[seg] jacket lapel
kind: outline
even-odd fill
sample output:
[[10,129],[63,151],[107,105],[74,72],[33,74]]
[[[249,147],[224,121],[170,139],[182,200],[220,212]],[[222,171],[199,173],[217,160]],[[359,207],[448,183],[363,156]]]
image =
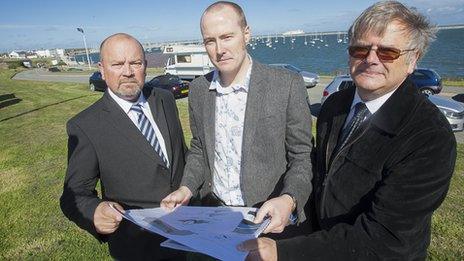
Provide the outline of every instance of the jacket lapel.
[[130,119],[124,112],[116,102],[109,96],[108,92],[105,92],[103,98],[103,113],[109,117],[104,117],[108,120],[113,127],[120,132],[122,136],[128,140],[128,144],[132,144],[143,153],[149,157],[153,159],[159,164],[164,164],[158,155],[157,156],[152,147],[147,141],[146,139],[139,130]]
[[254,60],[253,62],[247,98],[246,105],[245,113],[243,130],[241,163],[241,175],[243,176],[249,168],[247,165],[249,162],[245,159],[249,159],[253,142],[255,136],[256,128],[259,118],[261,109],[264,102],[264,98],[265,86],[262,86],[261,82],[262,82],[265,76],[260,64]]
[[169,128],[165,114],[166,110],[163,100],[160,95],[157,95],[155,90],[153,90],[153,94],[149,93],[144,94],[148,102],[155,122],[162,135],[164,140],[167,153],[168,161],[172,164],[172,151],[171,140]]
[[203,114],[203,124],[204,130],[206,151],[208,159],[209,166],[211,170],[214,168],[214,160],[215,138],[215,127],[216,95],[216,91],[212,90],[208,90],[211,83],[213,74],[211,73],[207,79],[206,84],[205,82],[206,87],[204,99]]
[[332,163],[333,158],[337,152],[335,149],[337,148],[338,140],[341,133],[347,117],[350,111],[350,110],[354,95],[355,89],[354,87],[346,91],[343,95],[344,97],[340,100],[342,101],[337,108],[332,119],[328,141],[326,145],[326,170],[327,173]]

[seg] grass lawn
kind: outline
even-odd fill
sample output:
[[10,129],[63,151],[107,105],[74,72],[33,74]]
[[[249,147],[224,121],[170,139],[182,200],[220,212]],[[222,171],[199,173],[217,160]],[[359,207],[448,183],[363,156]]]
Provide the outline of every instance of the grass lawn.
[[[96,240],[64,217],[59,207],[59,198],[61,194],[67,158],[65,123],[71,117],[101,97],[102,93],[91,93],[85,84],[51,83],[9,80],[15,72],[11,70],[0,70],[0,239],[0,260],[47,259],[93,260],[110,259],[105,245],[98,244]],[[432,239],[429,255],[431,260],[460,260],[464,259],[464,196],[464,146],[459,144],[456,170],[447,199],[434,216]],[[191,137],[188,126],[187,101],[184,99],[177,102],[187,142]]]
[[460,87],[464,87],[464,80],[445,80],[447,79],[443,80],[443,86],[451,86]]

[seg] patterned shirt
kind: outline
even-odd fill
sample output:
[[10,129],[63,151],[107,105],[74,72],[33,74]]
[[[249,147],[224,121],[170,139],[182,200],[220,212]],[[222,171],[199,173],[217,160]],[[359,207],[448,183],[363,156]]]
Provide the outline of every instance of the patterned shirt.
[[213,191],[225,204],[233,206],[244,206],[244,202],[240,184],[243,131],[245,113],[251,70],[251,64],[247,72],[244,83],[238,84],[233,84],[228,87],[222,87],[220,83],[219,73],[216,69],[209,90],[216,90],[215,123],[215,144],[214,157],[213,180]]

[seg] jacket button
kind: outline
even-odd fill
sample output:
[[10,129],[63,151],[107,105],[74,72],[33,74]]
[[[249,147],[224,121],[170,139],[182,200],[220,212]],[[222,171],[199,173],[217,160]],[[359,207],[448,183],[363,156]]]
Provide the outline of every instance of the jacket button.
[[209,182],[208,185],[210,188],[212,186],[211,182]]

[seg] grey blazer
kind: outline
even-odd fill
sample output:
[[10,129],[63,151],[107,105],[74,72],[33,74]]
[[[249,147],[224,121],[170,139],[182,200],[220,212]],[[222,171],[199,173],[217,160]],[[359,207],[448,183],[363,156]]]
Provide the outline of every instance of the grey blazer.
[[[305,220],[303,208],[308,199],[312,189],[311,184],[312,174],[310,153],[312,148],[311,117],[308,98],[302,77],[289,71],[275,68],[253,61],[250,83],[247,101],[243,134],[241,177],[241,188],[245,204],[249,206],[256,206],[271,198],[287,193],[293,195],[297,201],[297,210],[300,223]],[[190,86],[189,101],[190,124],[192,135],[191,146],[189,151],[181,185],[187,186],[195,195],[198,191],[201,198],[211,191],[212,183],[212,170],[214,166],[215,130],[215,112],[216,90],[208,90],[214,73],[210,73],[193,81]]]

